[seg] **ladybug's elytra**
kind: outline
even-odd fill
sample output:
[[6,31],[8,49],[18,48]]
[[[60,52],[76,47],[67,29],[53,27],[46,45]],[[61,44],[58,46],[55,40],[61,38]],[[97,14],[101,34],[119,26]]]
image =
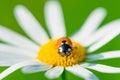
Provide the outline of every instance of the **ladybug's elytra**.
[[66,37],[63,37],[59,39],[58,40],[56,44],[57,50],[58,48],[58,53],[62,56],[66,56],[70,55],[70,54],[72,50],[72,43],[70,39]]

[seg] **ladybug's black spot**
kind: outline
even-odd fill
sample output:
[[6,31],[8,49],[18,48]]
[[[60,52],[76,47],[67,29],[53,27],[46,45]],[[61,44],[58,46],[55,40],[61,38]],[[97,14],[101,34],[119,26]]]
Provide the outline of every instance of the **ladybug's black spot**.
[[66,42],[67,41],[63,40],[62,43],[65,44]]

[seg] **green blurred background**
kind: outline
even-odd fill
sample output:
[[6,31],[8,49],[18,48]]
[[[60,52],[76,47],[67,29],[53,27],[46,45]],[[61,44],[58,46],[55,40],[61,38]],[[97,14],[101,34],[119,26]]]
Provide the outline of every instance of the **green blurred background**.
[[[98,7],[102,7],[106,9],[107,11],[107,15],[105,19],[101,24],[102,25],[103,25],[113,20],[118,19],[120,18],[120,0],[61,0],[59,1],[62,7],[64,15],[66,28],[67,28],[67,34],[70,35],[76,31],[76,30],[80,28],[85,21],[88,16],[94,9]],[[27,37],[25,33],[22,30],[15,19],[15,17],[13,13],[15,6],[19,5],[19,4],[23,5],[29,9],[35,17],[41,24],[46,30],[46,26],[44,16],[44,5],[46,1],[47,0],[0,0],[0,25],[2,25],[14,30],[23,35]],[[28,74],[24,74],[19,70],[6,77],[4,80],[41,80],[48,80],[48,79],[44,77],[44,72],[40,73]],[[106,45],[104,46],[100,49],[93,53],[97,53],[107,51],[116,50],[120,50],[120,35],[118,36]],[[98,72],[91,70],[89,71],[91,71],[97,75],[100,79],[101,80],[120,80],[120,74],[107,74]],[[120,67],[120,60],[118,57],[117,59],[101,60],[102,61],[90,62],[93,63],[99,63],[108,65],[118,67]],[[73,73],[66,72],[66,79],[69,80],[84,80],[80,78],[72,74]],[[0,72],[1,72],[6,68],[1,67],[0,68]],[[60,78],[54,80],[62,80],[61,76]]]

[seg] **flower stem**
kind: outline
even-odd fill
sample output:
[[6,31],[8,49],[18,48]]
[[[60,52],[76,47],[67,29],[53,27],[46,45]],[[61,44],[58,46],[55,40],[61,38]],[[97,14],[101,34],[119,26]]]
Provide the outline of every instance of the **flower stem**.
[[65,69],[62,74],[62,80],[66,80],[66,74]]

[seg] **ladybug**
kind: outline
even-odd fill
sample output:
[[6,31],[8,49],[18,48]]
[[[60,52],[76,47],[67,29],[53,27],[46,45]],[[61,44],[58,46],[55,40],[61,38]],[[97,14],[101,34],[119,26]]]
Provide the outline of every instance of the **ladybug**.
[[57,50],[58,48],[58,53],[62,56],[69,56],[72,50],[73,45],[72,44],[71,40],[70,39],[66,37],[61,37],[63,38],[58,39],[56,44]]

